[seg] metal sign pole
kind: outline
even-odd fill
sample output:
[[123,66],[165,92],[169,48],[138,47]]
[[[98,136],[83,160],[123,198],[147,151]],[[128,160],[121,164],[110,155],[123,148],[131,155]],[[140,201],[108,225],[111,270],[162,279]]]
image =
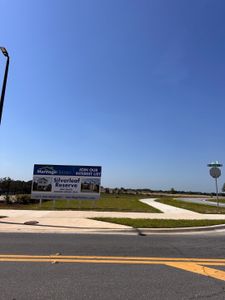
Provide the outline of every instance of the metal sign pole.
[[215,178],[216,187],[216,191],[217,203],[217,208],[219,208],[219,204],[218,191],[218,185],[217,178]]
[[39,199],[39,205],[41,208],[42,204],[42,199],[43,198]]

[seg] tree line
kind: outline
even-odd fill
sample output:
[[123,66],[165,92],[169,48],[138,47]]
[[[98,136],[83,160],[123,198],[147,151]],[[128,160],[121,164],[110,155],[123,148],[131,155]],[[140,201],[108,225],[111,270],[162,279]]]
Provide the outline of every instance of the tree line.
[[28,181],[14,180],[9,177],[2,177],[4,178],[0,178],[0,194],[30,194],[31,192],[32,180]]
[[[0,178],[0,195],[3,194],[3,195],[8,194],[14,195],[17,194],[31,194],[32,180],[27,181],[17,180],[13,180],[12,178],[8,177],[2,177],[4,178]],[[106,193],[111,193],[109,192],[120,194],[132,192],[140,193],[145,192],[151,192],[149,193],[157,192],[177,194],[177,193],[182,194],[182,193],[195,194],[206,195],[210,193],[195,192],[191,191],[178,191],[173,188],[167,191],[165,190],[160,190],[144,189],[134,189],[116,188],[112,189],[106,188],[101,187],[102,191]],[[222,188],[222,192],[225,193],[225,183],[224,183]]]

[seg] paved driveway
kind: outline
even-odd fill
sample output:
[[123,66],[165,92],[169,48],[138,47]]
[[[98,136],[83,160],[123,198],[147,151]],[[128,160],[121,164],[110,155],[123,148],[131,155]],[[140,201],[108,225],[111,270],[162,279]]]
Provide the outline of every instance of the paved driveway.
[[[188,202],[200,204],[204,205],[217,206],[217,202],[208,201],[208,199],[204,198],[176,198],[184,202]],[[225,203],[219,203],[220,208],[221,207],[225,207]]]

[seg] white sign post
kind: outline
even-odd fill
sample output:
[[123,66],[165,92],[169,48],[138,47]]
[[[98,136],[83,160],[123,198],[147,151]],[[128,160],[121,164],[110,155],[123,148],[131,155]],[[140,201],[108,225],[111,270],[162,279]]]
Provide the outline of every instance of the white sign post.
[[216,189],[217,205],[217,209],[219,206],[218,189],[218,184],[217,179],[221,176],[221,172],[220,167],[224,166],[217,161],[215,162],[211,162],[213,163],[208,164],[208,167],[210,167],[210,172],[209,170],[211,177],[213,177],[215,179]]

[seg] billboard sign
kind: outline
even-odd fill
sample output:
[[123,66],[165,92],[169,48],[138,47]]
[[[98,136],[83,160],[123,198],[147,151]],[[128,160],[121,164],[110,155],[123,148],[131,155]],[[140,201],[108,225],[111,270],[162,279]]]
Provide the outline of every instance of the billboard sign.
[[31,195],[32,199],[91,199],[95,200],[99,199],[100,195],[101,177],[101,166],[82,166],[60,165],[55,165],[35,164],[33,172],[32,193]]

